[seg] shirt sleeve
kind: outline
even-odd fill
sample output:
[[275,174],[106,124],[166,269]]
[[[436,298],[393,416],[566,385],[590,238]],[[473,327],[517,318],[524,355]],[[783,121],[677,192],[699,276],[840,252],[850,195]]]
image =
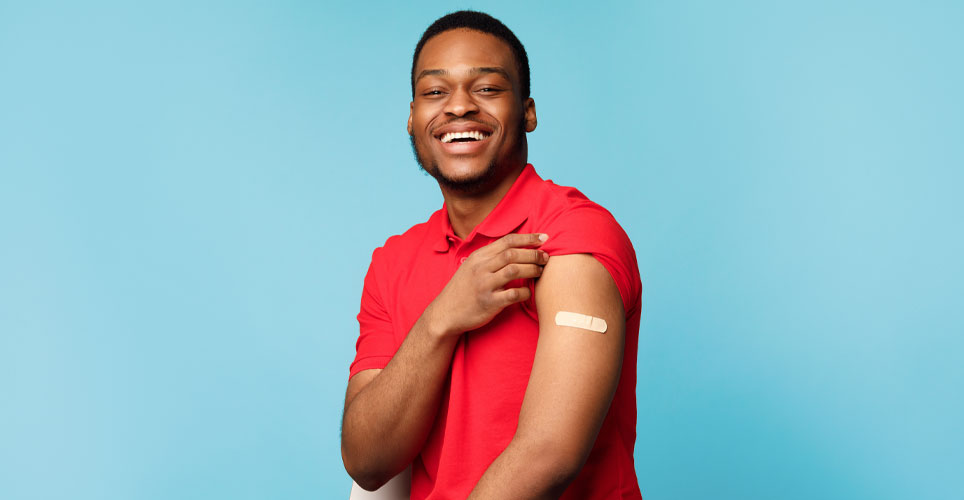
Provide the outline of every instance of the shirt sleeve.
[[381,292],[380,283],[378,277],[381,262],[379,258],[380,247],[373,252],[372,260],[365,278],[361,301],[360,311],[357,317],[359,324],[359,337],[356,343],[356,356],[350,367],[349,379],[361,371],[369,369],[382,369],[388,364],[396,350],[393,325]]
[[591,201],[565,211],[546,224],[540,231],[548,234],[549,239],[540,247],[552,256],[584,253],[592,255],[605,267],[612,277],[619,291],[627,318],[637,308],[640,302],[642,288],[635,251],[626,233],[607,210]]

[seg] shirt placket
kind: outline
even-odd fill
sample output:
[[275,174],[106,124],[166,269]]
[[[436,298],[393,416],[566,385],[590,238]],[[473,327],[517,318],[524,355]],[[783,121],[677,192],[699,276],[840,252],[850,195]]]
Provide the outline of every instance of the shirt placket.
[[469,243],[465,241],[457,240],[454,244],[454,258],[456,269],[462,265],[468,257],[469,251]]
[[458,239],[454,240],[452,246],[454,249],[454,261],[457,269],[459,267],[465,262],[470,254],[485,244],[483,238],[474,237],[464,241]]

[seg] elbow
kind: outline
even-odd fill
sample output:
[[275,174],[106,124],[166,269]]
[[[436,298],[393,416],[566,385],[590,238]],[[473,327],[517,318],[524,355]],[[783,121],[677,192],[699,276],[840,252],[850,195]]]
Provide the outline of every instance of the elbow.
[[345,463],[346,470],[353,481],[366,491],[375,491],[387,483],[390,477],[384,477],[384,476],[372,471],[350,466],[348,462]]
[[537,477],[534,477],[535,483],[544,485],[544,489],[556,495],[561,495],[569,484],[575,480],[583,465],[587,454],[577,447],[562,440],[556,440],[548,437],[533,439],[528,439],[519,443],[519,447],[525,451],[527,467]]
[[353,479],[358,486],[367,491],[372,492],[376,491],[388,482],[374,478],[360,477],[352,475]]
[[374,464],[359,460],[359,453],[352,453],[343,439],[341,449],[341,453],[344,466],[346,471],[356,484],[368,491],[374,491],[378,489],[388,482],[392,476],[379,470]]
[[341,444],[341,457],[346,471],[356,484],[367,491],[375,491],[391,481],[401,472],[405,470],[414,459],[414,455],[406,455],[404,451],[390,445],[380,445],[361,438],[368,437],[346,422],[343,426]]
[[574,481],[582,467],[582,461],[574,458],[568,455],[556,455],[552,456],[546,455],[547,462],[546,466],[551,472],[548,478],[548,482],[553,492],[561,495],[567,486]]

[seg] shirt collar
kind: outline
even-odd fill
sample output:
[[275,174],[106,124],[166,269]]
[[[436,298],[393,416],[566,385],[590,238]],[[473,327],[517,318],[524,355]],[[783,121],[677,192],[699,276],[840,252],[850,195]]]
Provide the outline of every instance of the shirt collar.
[[[543,181],[531,164],[527,164],[519,176],[508,191],[492,211],[475,229],[467,239],[471,239],[476,233],[493,238],[498,238],[510,233],[521,226],[528,218],[532,197],[530,193],[533,187]],[[444,203],[440,216],[440,238],[432,248],[437,251],[444,252],[448,250],[451,242],[458,240],[449,220],[447,209]]]

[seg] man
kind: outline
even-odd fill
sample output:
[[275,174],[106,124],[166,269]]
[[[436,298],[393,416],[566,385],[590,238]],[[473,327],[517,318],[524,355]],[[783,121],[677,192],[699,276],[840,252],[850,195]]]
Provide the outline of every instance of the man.
[[544,181],[527,162],[526,133],[536,129],[536,109],[529,92],[529,63],[523,46],[501,22],[479,12],[462,11],[442,17],[426,30],[414,53],[412,75],[413,97],[407,126],[419,164],[438,181],[445,204],[427,220],[375,250],[364,284],[356,358],[350,369],[342,434],[342,454],[347,471],[362,488],[375,489],[412,464],[412,499],[641,498],[634,470],[636,357],[641,289],[635,255],[628,238],[609,213],[575,190]]

